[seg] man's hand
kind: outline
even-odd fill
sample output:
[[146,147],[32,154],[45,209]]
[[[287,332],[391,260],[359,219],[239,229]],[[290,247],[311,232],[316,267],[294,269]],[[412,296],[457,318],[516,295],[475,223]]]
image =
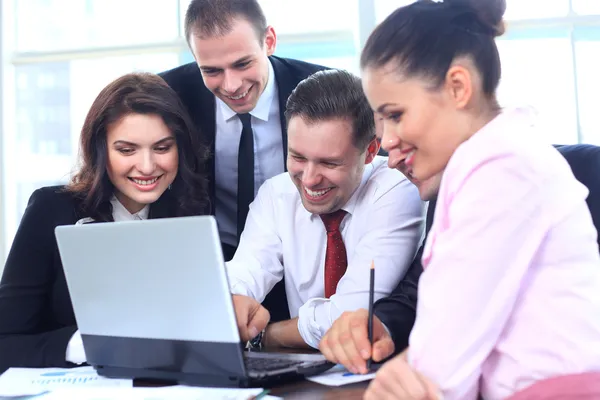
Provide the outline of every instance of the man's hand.
[[266,327],[270,319],[270,314],[263,306],[254,299],[250,297],[241,295],[232,295],[239,333],[242,342],[246,342],[255,337]]
[[388,357],[394,352],[395,346],[390,336],[381,322],[375,315],[373,319],[373,349],[368,337],[368,311],[363,309],[353,312],[344,312],[334,323],[320,342],[319,349],[329,361],[342,364],[350,371],[354,373],[367,373],[366,360],[372,357],[373,361],[378,362]]
[[378,371],[375,378],[370,384],[363,398],[364,400],[387,399],[416,400],[440,400],[443,398],[437,386],[421,374],[410,367],[406,359],[406,352],[404,352],[384,364]]

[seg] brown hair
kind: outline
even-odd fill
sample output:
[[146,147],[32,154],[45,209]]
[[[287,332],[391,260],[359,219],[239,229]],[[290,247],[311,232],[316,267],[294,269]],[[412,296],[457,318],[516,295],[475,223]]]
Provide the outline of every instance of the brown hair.
[[261,43],[265,37],[267,26],[266,18],[257,0],[192,0],[186,12],[184,25],[185,37],[189,44],[191,34],[196,34],[202,37],[209,37],[222,36],[230,32],[233,28],[233,19],[240,18],[247,20],[253,27]]
[[108,127],[128,114],[150,114],[160,116],[175,138],[178,151],[179,165],[177,175],[171,186],[159,199],[157,203],[167,196],[172,203],[170,216],[196,215],[205,213],[208,203],[207,184],[203,171],[204,164],[207,157],[207,151],[197,140],[197,135],[191,119],[176,93],[158,75],[147,73],[131,73],[118,78],[106,86],[95,99],[87,115],[81,131],[80,140],[80,153],[81,165],[66,189],[82,200],[82,212],[97,220],[112,221],[112,210],[110,200],[114,192],[114,187],[107,174],[108,149],[106,140]]
[[349,122],[352,128],[352,137],[354,145],[362,152],[366,151],[368,145],[375,137],[375,124],[373,112],[363,91],[360,78],[344,70],[326,70],[314,73],[299,83],[287,100],[285,114],[288,124],[292,117],[298,116],[308,123],[338,119],[342,119]]

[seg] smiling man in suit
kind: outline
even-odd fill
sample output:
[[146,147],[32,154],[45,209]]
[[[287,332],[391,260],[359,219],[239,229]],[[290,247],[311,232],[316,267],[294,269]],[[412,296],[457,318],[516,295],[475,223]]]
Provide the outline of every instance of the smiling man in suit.
[[[225,259],[232,259],[244,226],[249,206],[264,181],[285,171],[287,136],[284,112],[287,99],[292,91],[301,80],[324,67],[296,60],[274,57],[277,39],[274,28],[269,25],[257,0],[192,0],[185,15],[185,36],[196,61],[160,74],[178,94],[192,116],[201,139],[212,150],[206,168],[209,181],[212,209],[218,223]],[[284,288],[281,282],[264,302],[275,320],[289,318]]]
[[274,56],[277,39],[274,28],[267,25],[262,9],[256,0],[193,0],[188,7],[185,18],[185,35],[195,59],[194,63],[184,65],[160,74],[178,94],[194,119],[202,139],[212,146],[212,155],[208,167],[214,211],[218,222],[226,259],[233,257],[249,206],[263,181],[285,171],[287,136],[284,114],[286,101],[292,91],[301,80],[324,67],[299,61]]

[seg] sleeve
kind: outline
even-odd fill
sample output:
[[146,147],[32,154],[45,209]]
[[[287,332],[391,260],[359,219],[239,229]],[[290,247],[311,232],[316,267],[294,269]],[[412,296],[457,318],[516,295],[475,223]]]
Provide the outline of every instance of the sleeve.
[[251,204],[245,226],[236,252],[232,260],[226,263],[226,267],[229,280],[230,289],[233,294],[239,294],[249,296],[261,303],[277,282],[283,278],[284,271],[283,267],[282,244],[275,222],[274,205],[272,200],[274,193],[272,180],[268,180],[260,188],[257,195]]
[[426,246],[424,261],[428,263],[419,283],[419,297],[416,322],[410,337],[409,358],[411,365],[438,385],[447,399],[469,399],[477,390],[483,363],[495,346],[510,316],[524,279],[547,233],[549,216],[544,214],[542,184],[537,175],[513,155],[504,155],[482,163],[456,179],[448,169],[447,189],[438,200],[436,220],[441,217],[440,227],[430,234],[431,245],[429,254]]
[[86,362],[85,350],[84,350],[82,338],[80,332],[76,331],[69,341],[67,346],[66,355],[66,360],[74,364],[81,364]]
[[5,265],[0,287],[0,373],[11,367],[67,367],[73,365],[66,361],[67,343],[77,329],[75,325],[45,332],[42,327],[48,320],[51,314],[48,305],[56,271],[53,272],[54,224],[41,190],[36,190],[31,197],[15,237]]
[[303,339],[312,347],[317,348],[322,337],[340,315],[345,311],[351,311],[368,307],[369,293],[369,266],[373,260],[375,267],[375,300],[389,295],[406,273],[413,260],[422,237],[424,214],[424,203],[420,200],[417,189],[407,180],[402,180],[399,184],[375,198],[369,206],[360,210],[362,217],[358,220],[365,224],[364,234],[353,249],[347,248],[348,256],[348,266],[346,272],[338,284],[336,292],[330,299],[318,298],[311,299],[300,308],[298,328]]

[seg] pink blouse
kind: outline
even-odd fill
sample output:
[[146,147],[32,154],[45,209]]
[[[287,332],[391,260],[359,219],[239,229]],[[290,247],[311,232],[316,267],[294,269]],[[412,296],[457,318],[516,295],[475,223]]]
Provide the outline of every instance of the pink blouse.
[[600,370],[600,260],[596,231],[586,204],[587,188],[576,180],[566,160],[551,146],[536,138],[529,116],[518,110],[503,112],[458,148],[447,165],[440,188],[434,220],[423,254],[424,272],[420,280],[416,322],[410,337],[409,361],[419,371],[439,385],[445,399],[476,400],[479,390],[486,400],[501,399],[539,380],[558,375]]

